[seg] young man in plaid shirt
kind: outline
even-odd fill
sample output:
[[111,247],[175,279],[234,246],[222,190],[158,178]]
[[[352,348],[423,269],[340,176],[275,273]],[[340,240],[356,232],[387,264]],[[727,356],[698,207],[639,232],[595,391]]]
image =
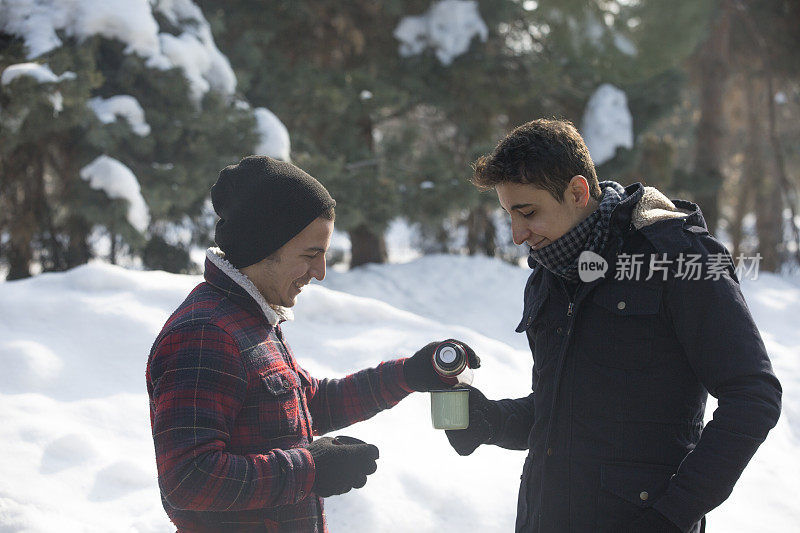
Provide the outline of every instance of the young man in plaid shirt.
[[[325,277],[325,255],[333,229],[335,201],[318,181],[293,165],[266,157],[252,156],[222,170],[211,192],[215,212],[220,216],[214,236],[219,247],[208,250],[204,278],[167,321],[151,349],[146,372],[153,435],[163,507],[180,532],[326,532],[322,498],[365,486],[367,476],[376,470],[377,447],[349,437],[312,437],[364,420],[397,403],[412,391],[424,391],[443,386],[432,367],[431,358],[437,343],[428,344],[411,357],[386,362],[340,379],[315,379],[298,365],[281,331],[280,322],[292,318],[291,308],[303,287],[313,278],[321,280]],[[472,367],[480,365],[477,356],[465,345]]]

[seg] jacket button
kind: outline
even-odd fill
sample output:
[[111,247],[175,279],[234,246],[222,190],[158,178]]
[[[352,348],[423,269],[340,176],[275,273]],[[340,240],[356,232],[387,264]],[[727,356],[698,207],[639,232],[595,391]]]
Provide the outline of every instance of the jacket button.
[[553,450],[552,448],[548,448],[546,452],[548,456],[552,456],[553,452]]
[[298,501],[303,499],[305,496],[305,494],[303,490],[299,490],[298,493]]
[[648,492],[644,491],[642,491],[639,496],[642,501],[646,501],[649,497],[649,496]]
[[620,311],[621,310],[625,309],[626,305],[626,302],[624,301],[620,301],[619,303],[618,301],[617,307]]
[[557,329],[557,333],[560,335],[564,334],[563,333],[563,329],[562,327],[558,327]]

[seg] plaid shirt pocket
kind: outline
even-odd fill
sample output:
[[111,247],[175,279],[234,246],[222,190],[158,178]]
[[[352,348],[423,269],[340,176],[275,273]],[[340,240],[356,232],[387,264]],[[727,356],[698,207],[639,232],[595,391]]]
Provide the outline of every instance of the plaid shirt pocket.
[[273,442],[277,439],[287,439],[293,444],[297,442],[304,433],[304,429],[301,418],[300,399],[301,390],[299,377],[288,367],[278,367],[260,372],[261,390],[258,398],[259,426],[261,435]]

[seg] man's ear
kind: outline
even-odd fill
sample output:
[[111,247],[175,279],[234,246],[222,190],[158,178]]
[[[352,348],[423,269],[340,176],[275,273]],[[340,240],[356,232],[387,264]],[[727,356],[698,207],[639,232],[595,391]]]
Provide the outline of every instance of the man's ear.
[[582,208],[587,206],[590,198],[590,195],[588,181],[583,175],[574,175],[571,179],[568,186],[569,198],[577,205]]

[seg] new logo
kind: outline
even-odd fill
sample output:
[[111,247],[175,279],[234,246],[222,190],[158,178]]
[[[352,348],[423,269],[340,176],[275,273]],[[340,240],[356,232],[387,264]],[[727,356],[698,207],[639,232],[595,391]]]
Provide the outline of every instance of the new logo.
[[605,274],[608,270],[608,262],[601,256],[591,251],[585,250],[579,255],[578,262],[578,271],[579,277],[583,282],[588,283],[605,276]]

